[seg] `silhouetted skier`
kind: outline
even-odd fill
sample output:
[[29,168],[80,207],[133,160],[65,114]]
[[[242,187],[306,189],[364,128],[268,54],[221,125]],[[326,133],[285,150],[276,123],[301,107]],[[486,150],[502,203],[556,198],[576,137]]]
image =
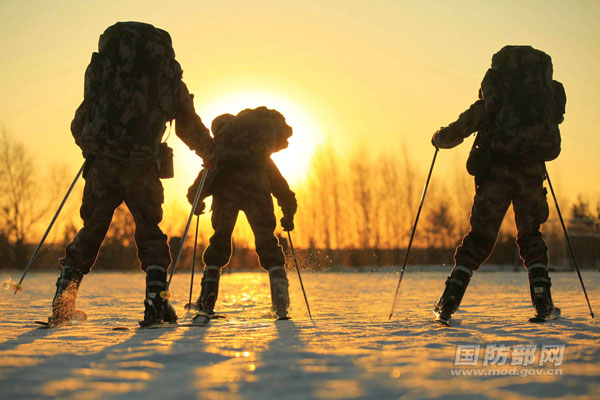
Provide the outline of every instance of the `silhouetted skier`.
[[85,73],[84,100],[77,110],[71,126],[71,131],[86,160],[84,175],[86,181],[80,215],[85,225],[66,248],[66,255],[60,262],[62,268],[53,302],[53,312],[48,322],[52,325],[68,322],[73,316],[77,291],[84,275],[90,272],[110,224],[115,209],[124,201],[132,214],[136,225],[135,238],[142,269],[146,272],[146,292],[144,320],[139,324],[148,325],[165,321],[174,322],[178,317],[169,302],[160,295],[166,284],[166,271],[171,261],[166,237],[158,225],[162,218],[163,188],[159,177],[169,177],[169,149],[160,143],[168,121],[176,119],[176,134],[200,156],[210,158],[214,144],[208,131],[194,111],[193,99],[182,80],[182,69],[176,60],[169,33],[148,24],[135,22],[120,22],[108,28],[99,38],[99,51],[94,53]]
[[473,132],[479,131],[467,164],[468,171],[475,176],[476,192],[470,220],[471,229],[456,250],[454,268],[447,280],[445,289],[434,311],[438,320],[446,324],[460,303],[473,273],[489,256],[493,248],[505,213],[512,202],[518,232],[517,241],[521,258],[529,274],[531,296],[537,319],[544,320],[558,317],[561,311],[554,306],[551,298],[547,248],[540,232],[540,225],[547,220],[549,212],[543,182],[545,178],[545,162],[556,158],[560,152],[561,139],[558,125],[563,121],[566,97],[562,84],[552,79],[552,62],[548,55],[529,46],[506,46],[493,56],[492,65],[483,78],[479,99],[453,123],[435,133],[431,141],[438,148],[454,148]]
[[[296,196],[270,157],[271,154],[287,147],[292,130],[286,123],[284,117],[277,111],[261,107],[242,111],[236,116],[225,114],[214,119],[212,126],[218,161],[216,168],[210,171],[201,198],[212,195],[212,224],[214,233],[203,255],[205,265],[201,293],[196,303],[201,315],[213,316],[217,298],[221,268],[228,264],[231,254],[231,240],[238,213],[243,210],[254,233],[256,248],[261,266],[269,272],[273,308],[278,318],[284,319],[288,317],[289,299],[287,275],[285,269],[285,257],[274,233],[276,222],[271,194],[275,196],[283,212],[281,223],[284,230],[289,231],[294,229],[293,219],[297,209]],[[200,174],[188,192],[188,199],[192,204],[200,180]]]

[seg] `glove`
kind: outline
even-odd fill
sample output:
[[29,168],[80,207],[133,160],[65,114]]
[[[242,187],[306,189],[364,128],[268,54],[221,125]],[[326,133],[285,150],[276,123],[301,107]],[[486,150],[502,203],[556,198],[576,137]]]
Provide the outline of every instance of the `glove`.
[[206,169],[210,170],[214,169],[218,161],[218,159],[216,154],[214,151],[204,157],[202,166]]
[[284,231],[293,231],[294,229],[294,224],[293,219],[294,219],[293,215],[284,215],[282,219],[280,220],[281,224],[282,227]]
[[431,142],[434,147],[439,149],[440,147],[438,141],[438,136],[440,133],[444,128],[440,128],[439,130],[434,133],[432,137]]
[[[187,195],[187,199],[190,205],[193,205],[194,200],[198,190],[200,182],[203,173],[201,170],[200,172],[192,185],[188,189]],[[205,205],[201,197],[194,211],[194,215],[202,215],[205,209]]]
[[193,214],[198,216],[203,214],[205,210],[205,205],[204,201],[199,201]]

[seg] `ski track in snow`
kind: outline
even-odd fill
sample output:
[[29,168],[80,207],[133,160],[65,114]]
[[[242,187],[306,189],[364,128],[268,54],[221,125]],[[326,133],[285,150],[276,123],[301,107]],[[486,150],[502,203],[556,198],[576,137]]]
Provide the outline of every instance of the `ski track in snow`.
[[[546,324],[527,324],[532,312],[526,273],[477,271],[451,329],[434,324],[431,309],[441,293],[448,272],[416,272],[412,269],[404,278],[394,317],[387,321],[398,273],[303,273],[303,279],[315,321],[309,320],[295,271],[289,271],[293,321],[274,321],[269,311],[270,301],[267,272],[224,274],[216,309],[228,318],[212,322],[206,327],[146,330],[112,331],[113,326],[135,327],[143,312],[144,276],[140,273],[94,273],[84,278],[77,306],[88,313],[88,323],[54,330],[35,329],[34,320],[45,320],[49,313],[57,274],[31,273],[24,282],[24,291],[15,296],[6,289],[0,293],[0,398],[152,399],[183,398],[218,399],[333,399],[352,398],[465,399],[600,398],[600,329],[597,320],[591,320],[576,273],[552,273],[554,302],[562,309],[563,318]],[[485,345],[565,345],[561,376],[451,376],[454,365],[456,345],[481,345],[480,361],[475,368],[480,368]],[[188,300],[189,274],[176,274],[170,291],[181,321],[189,319],[182,307]],[[584,270],[583,275],[593,308],[600,313],[600,272]],[[0,274],[3,281],[18,272]]]

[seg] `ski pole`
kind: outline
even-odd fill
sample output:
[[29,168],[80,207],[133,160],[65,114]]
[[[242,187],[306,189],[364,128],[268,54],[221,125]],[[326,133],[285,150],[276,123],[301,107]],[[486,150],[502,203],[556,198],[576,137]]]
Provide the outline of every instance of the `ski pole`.
[[50,223],[28,262],[28,263],[18,283],[14,285],[14,294],[22,290],[22,283],[25,277],[32,265],[37,255],[57,218],[76,183],[83,172],[85,164],[85,160],[75,177],[52,219]]
[[563,219],[553,187],[551,183],[549,175],[547,169],[545,171],[548,182],[555,204],[559,218],[570,252],[581,286],[583,290],[592,319],[594,316],[588,296],[580,271],[576,258],[573,247],[567,232],[566,226]]
[[179,248],[175,259],[172,265],[168,282],[164,291],[160,293],[161,297],[168,299],[169,297],[169,290],[171,282],[179,260],[182,253],[184,243],[196,208],[208,174],[209,170],[205,169],[199,184],[190,213],[188,220],[181,239],[179,244]]
[[431,177],[434,166],[439,149],[437,146],[436,148],[431,165],[425,185],[422,194],[419,207],[416,216],[411,235],[401,270],[400,275],[396,289],[394,298],[391,310],[388,319],[392,318],[400,287],[411,248],[419,218],[424,201],[427,190]]
[[197,215],[196,222],[195,238],[192,265],[192,269],[190,282],[189,299],[188,303],[186,307],[189,311],[191,309],[192,305],[192,299],[193,285],[195,269],[196,257],[196,253],[198,237],[199,221],[199,215]]
[[287,231],[290,246],[294,260],[299,279],[299,280],[305,301],[310,319],[313,320],[310,309],[306,293],[303,284],[299,267],[293,244],[290,231]]

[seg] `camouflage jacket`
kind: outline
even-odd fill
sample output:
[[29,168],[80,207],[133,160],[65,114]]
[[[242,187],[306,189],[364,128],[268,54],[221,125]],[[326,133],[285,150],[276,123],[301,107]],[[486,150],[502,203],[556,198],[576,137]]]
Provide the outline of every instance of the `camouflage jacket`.
[[[252,184],[253,190],[269,192],[277,199],[278,204],[284,215],[294,215],[297,210],[297,201],[294,193],[290,188],[287,182],[271,158],[269,157],[266,163],[262,167],[256,166],[225,165],[220,161],[216,168],[209,171],[203,190],[200,196],[200,202],[207,197],[220,192],[233,185],[240,186],[247,184]],[[193,204],[194,198],[197,192],[202,175],[206,170],[202,169],[194,182],[188,189],[187,198],[190,204]],[[200,204],[200,209],[203,209]]]

